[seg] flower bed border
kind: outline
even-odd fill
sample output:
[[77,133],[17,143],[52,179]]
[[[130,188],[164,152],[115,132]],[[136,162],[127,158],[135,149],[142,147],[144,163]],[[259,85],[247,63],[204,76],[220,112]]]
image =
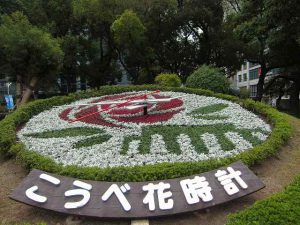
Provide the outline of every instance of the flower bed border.
[[259,200],[252,205],[241,211],[235,213],[229,214],[228,219],[226,225],[260,225],[258,224],[271,225],[277,224],[292,225],[299,224],[300,214],[300,173],[296,177],[283,191],[276,193],[265,199]]
[[[168,88],[157,86],[146,85],[142,86],[104,86],[97,90],[81,92],[63,96],[31,102],[15,111],[0,122],[0,154],[13,155],[29,169],[38,169],[57,174],[74,177],[81,179],[104,181],[143,181],[169,179],[191,175],[204,172],[227,165],[237,160],[241,160],[246,164],[250,166],[263,160],[268,157],[276,154],[279,149],[292,134],[292,128],[286,115],[279,112],[275,109],[265,104],[251,100],[243,100],[236,97],[222,94],[218,94],[205,90],[186,88]],[[220,98],[237,103],[249,110],[255,113],[259,113],[266,118],[273,127],[272,133],[266,141],[250,150],[232,157],[196,162],[186,162],[162,163],[151,165],[128,167],[101,168],[95,167],[64,166],[47,157],[33,151],[26,149],[25,145],[17,141],[16,132],[17,128],[28,121],[31,117],[54,106],[70,103],[79,99],[131,91],[156,90],[183,92]]]

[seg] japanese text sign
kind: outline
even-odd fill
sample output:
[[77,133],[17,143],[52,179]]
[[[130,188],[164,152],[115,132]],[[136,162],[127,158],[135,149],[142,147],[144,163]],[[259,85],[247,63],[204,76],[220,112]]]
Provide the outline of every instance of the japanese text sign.
[[158,181],[144,182],[102,182],[81,180],[52,174],[37,170],[33,170],[14,191],[10,197],[15,200],[31,205],[63,213],[104,218],[145,218],[183,213],[203,209],[229,201],[250,194],[263,188],[264,184],[241,162],[236,162],[226,167],[189,177]]

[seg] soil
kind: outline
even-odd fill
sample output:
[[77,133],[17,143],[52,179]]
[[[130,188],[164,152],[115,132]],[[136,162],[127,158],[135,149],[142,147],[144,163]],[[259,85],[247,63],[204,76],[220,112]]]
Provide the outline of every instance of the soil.
[[[282,190],[287,185],[291,182],[296,175],[300,174],[300,120],[290,116],[291,123],[295,130],[293,136],[289,141],[280,151],[276,157],[272,157],[266,160],[262,163],[251,167],[251,170],[256,173],[259,178],[266,184],[265,188],[249,196],[244,197],[231,202],[202,211],[175,216],[153,219],[149,220],[151,225],[222,225],[226,223],[226,219],[228,214],[236,212],[245,208],[251,205],[256,201],[267,197]],[[8,159],[0,158],[0,224],[18,224],[22,223],[35,224],[42,221],[46,224],[63,225],[81,224],[118,225],[125,225],[130,224],[130,221],[110,221],[96,220],[85,218],[76,218],[65,215],[36,208],[19,203],[9,199],[8,196],[12,191],[28,173],[24,168],[13,159]]]

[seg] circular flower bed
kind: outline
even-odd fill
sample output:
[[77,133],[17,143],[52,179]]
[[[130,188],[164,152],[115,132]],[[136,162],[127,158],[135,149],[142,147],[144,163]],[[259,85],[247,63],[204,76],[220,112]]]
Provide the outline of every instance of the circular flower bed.
[[[280,148],[291,135],[292,131],[288,117],[267,105],[249,100],[244,100],[231,96],[198,89],[182,88],[165,88],[149,85],[142,86],[104,86],[99,90],[75,93],[67,96],[55,97],[48,99],[33,101],[13,112],[0,122],[0,154],[6,154],[15,156],[18,162],[22,163],[27,169],[36,169],[81,179],[105,181],[140,181],[161,180],[193,175],[228,165],[234,161],[241,160],[248,165],[252,165],[276,154]],[[51,157],[41,153],[41,150],[47,150],[46,146],[36,151],[25,146],[17,137],[16,131],[23,127],[34,116],[46,114],[45,118],[54,116],[47,123],[42,126],[35,124],[37,130],[30,130],[26,131],[26,127],[17,135],[26,138],[29,144],[31,139],[40,142],[44,139],[44,145],[53,148],[50,141],[61,138],[65,141],[55,147],[61,147],[60,145],[70,146],[79,153],[80,148],[96,147],[109,140],[111,136],[105,132],[111,128],[107,126],[99,127],[98,125],[80,122],[70,124],[68,120],[72,120],[71,107],[52,107],[65,104],[69,104],[75,101],[85,102],[94,101],[105,96],[115,95],[134,91],[155,90],[160,88],[164,91],[183,92],[203,96],[218,98],[219,102],[226,99],[225,103],[203,105],[194,111],[183,106],[183,110],[175,114],[171,119],[188,109],[198,121],[207,121],[207,125],[198,126],[197,131],[188,127],[196,128],[196,126],[181,126],[181,130],[177,129],[178,125],[161,126],[157,124],[144,126],[144,136],[135,135],[124,137],[124,142],[118,155],[126,156],[131,158],[129,149],[136,149],[141,154],[148,154],[153,139],[165,143],[168,153],[173,153],[180,156],[181,151],[177,140],[187,139],[187,135],[190,140],[183,145],[192,150],[205,154],[209,153],[208,149],[198,136],[210,137],[212,144],[216,138],[223,151],[232,151],[234,143],[227,141],[232,134],[238,134],[252,144],[253,148],[235,155],[221,158],[212,157],[208,160],[181,162],[168,162],[130,167],[126,166],[101,168],[97,166],[64,165],[59,163],[59,155],[64,156],[70,153],[70,149],[66,148],[64,152],[52,153]],[[263,116],[268,123],[272,125],[272,132],[265,132],[260,128],[253,130],[249,127],[245,128],[247,135],[242,129],[231,124],[227,124],[228,131],[224,131],[225,124],[218,124],[210,125],[211,120],[228,120],[227,116],[221,114],[226,112],[230,103],[236,103],[249,111]],[[248,139],[256,136],[267,139],[257,146],[254,141],[260,139]],[[48,110],[57,110],[57,114],[47,114]],[[248,119],[247,125],[251,126],[252,120]],[[165,154],[158,147],[159,155]],[[70,114],[64,112],[69,108]],[[242,116],[238,119],[247,119]],[[201,126],[204,130],[201,134]],[[189,148],[192,144],[195,148]],[[63,126],[70,126],[68,129]],[[169,120],[163,123],[169,123]]]
[[[171,101],[148,105],[148,114],[144,115],[144,108],[128,109],[130,102],[119,107],[113,107],[112,101],[124,101],[140,99],[148,91],[139,91],[135,92],[128,92],[98,97],[88,98],[74,102],[70,105],[63,105],[49,109],[31,118],[24,127],[18,133],[19,139],[30,149],[52,159],[56,162],[65,165],[76,165],[84,167],[93,166],[103,168],[124,166],[128,167],[167,162],[182,162],[201,161],[211,159],[216,159],[233,156],[250,149],[266,140],[271,132],[271,126],[251,112],[243,108],[239,104],[218,98],[180,92],[173,92],[167,91],[149,95],[148,99],[157,99],[172,98]],[[96,105],[88,103],[100,103],[105,102],[106,104]]]

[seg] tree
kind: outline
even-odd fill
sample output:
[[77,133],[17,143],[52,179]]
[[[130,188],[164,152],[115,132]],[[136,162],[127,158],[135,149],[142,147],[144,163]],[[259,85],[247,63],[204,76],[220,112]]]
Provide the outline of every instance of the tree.
[[226,13],[227,14],[231,14],[233,12],[237,13],[241,11],[241,4],[242,0],[224,0],[223,3],[224,10]]
[[[60,47],[58,40],[52,38],[50,34],[30,24],[28,20],[22,13],[17,12],[8,16],[6,15],[1,18],[2,23],[0,27],[0,46],[4,59],[2,63],[8,65],[8,69],[7,73],[17,81],[17,85],[19,88],[18,95],[19,93],[17,104],[21,105],[27,102],[32,92],[41,80],[46,80],[56,75],[61,65],[63,57],[63,53]],[[25,90],[23,94],[21,92],[24,87]]]
[[[244,54],[244,58],[251,62],[260,64],[261,68],[261,72],[257,86],[257,93],[256,100],[261,101],[264,91],[264,86],[266,74],[274,68],[285,68],[285,79],[294,79],[295,95],[290,99],[295,99],[293,105],[298,105],[297,108],[299,108],[299,99],[295,97],[300,95],[296,77],[291,73],[295,74],[295,67],[299,62],[299,42],[296,41],[299,37],[299,2],[295,0],[294,1],[278,0],[243,0],[240,5],[240,10],[236,13],[232,14],[229,19],[234,24],[233,28],[239,39],[245,43],[245,48],[241,50]],[[279,76],[282,77],[283,73]],[[292,70],[293,72],[288,72]]]
[[229,82],[225,76],[225,73],[219,68],[209,65],[210,66],[204,65],[200,67],[195,71],[187,78],[186,85],[187,87],[196,88],[207,89],[215,92],[226,93],[228,92],[229,88]]
[[117,65],[116,60],[117,62],[118,55],[115,51],[115,45],[113,36],[111,30],[111,26],[114,21],[126,8],[130,1],[112,0],[97,0],[93,1],[85,0],[74,0],[72,5],[74,15],[77,20],[84,21],[84,25],[83,37],[89,41],[88,45],[89,47],[86,55],[90,58],[89,65],[84,66],[90,77],[92,86],[98,86],[110,83],[114,83],[114,78],[112,71],[116,70],[113,65]]
[[1,0],[0,7],[0,14],[9,14],[16,11],[20,9],[20,5],[18,0]]
[[265,0],[267,9],[266,15],[267,19],[267,23],[271,30],[270,36],[268,44],[269,49],[272,59],[278,64],[285,69],[283,73],[273,79],[284,79],[286,83],[290,82],[291,86],[289,90],[290,98],[290,107],[292,112],[298,115],[300,114],[299,93],[300,95],[300,45],[299,41],[300,33],[300,19],[299,15],[300,9],[300,2],[296,0]]
[[264,81],[267,73],[272,69],[278,65],[275,66],[270,57],[270,51],[268,51],[268,39],[271,31],[266,22],[266,6],[264,0],[244,0],[241,5],[240,11],[232,16],[229,20],[233,21],[234,30],[240,40],[241,40],[245,43],[245,47],[243,50],[244,56],[248,61],[252,63],[256,63],[260,64],[261,68],[261,72],[257,86],[257,91],[256,100],[261,101],[263,95]]
[[22,11],[27,16],[30,23],[41,28],[47,29],[54,37],[62,37],[66,35],[70,32],[75,34],[79,27],[80,30],[81,28],[80,24],[75,20],[73,16],[72,5],[72,0],[20,0],[18,1]]
[[146,49],[147,47],[145,43],[146,39],[145,35],[146,29],[139,18],[136,13],[131,10],[125,10],[120,17],[115,20],[111,26],[111,31],[112,31],[115,44],[115,49],[118,54],[118,58],[122,65],[127,71],[131,76],[135,80],[138,76],[140,66],[144,64],[144,63],[140,61],[146,61],[147,59]]
[[[224,14],[223,9],[223,0],[99,0],[17,0],[18,7],[28,18],[31,24],[49,32],[54,38],[60,38],[65,57],[62,73],[65,77],[71,79],[73,75],[84,76],[90,81],[90,85],[94,87],[114,82],[119,72],[119,67],[126,70],[134,83],[150,83],[154,82],[155,75],[164,72],[179,74],[183,81],[201,64],[212,64],[219,67],[227,67],[229,72],[234,70],[239,65],[236,40],[231,29],[223,25]],[[6,2],[7,13],[15,10],[13,5]]]
[[[214,64],[217,66],[224,66],[228,65],[232,68],[238,64],[232,60],[236,58],[236,49],[232,42],[234,39],[230,30],[225,30],[222,26],[224,14],[223,13],[222,0],[185,0],[181,1],[171,0],[130,0],[126,1],[120,0],[75,0],[73,4],[75,15],[78,19],[83,19],[87,21],[89,32],[93,40],[99,42],[100,48],[99,76],[104,76],[101,74],[107,74],[112,63],[119,60],[130,75],[133,81],[137,83],[143,80],[148,83],[153,82],[156,74],[163,72],[177,73],[184,79],[201,64]],[[126,24],[135,27],[132,30],[127,28]]]
[[178,71],[184,79],[201,64],[212,64],[218,67],[226,67],[228,73],[232,73],[236,68],[240,66],[240,57],[238,53],[240,43],[234,36],[231,29],[224,21],[224,12],[223,1],[219,0],[210,0],[206,1],[192,0],[183,0],[178,3],[179,12],[177,17],[176,17],[179,24],[179,29],[177,29],[177,33],[176,42],[179,42],[179,48],[172,51],[181,53],[175,56],[179,56],[180,65],[180,71]]

